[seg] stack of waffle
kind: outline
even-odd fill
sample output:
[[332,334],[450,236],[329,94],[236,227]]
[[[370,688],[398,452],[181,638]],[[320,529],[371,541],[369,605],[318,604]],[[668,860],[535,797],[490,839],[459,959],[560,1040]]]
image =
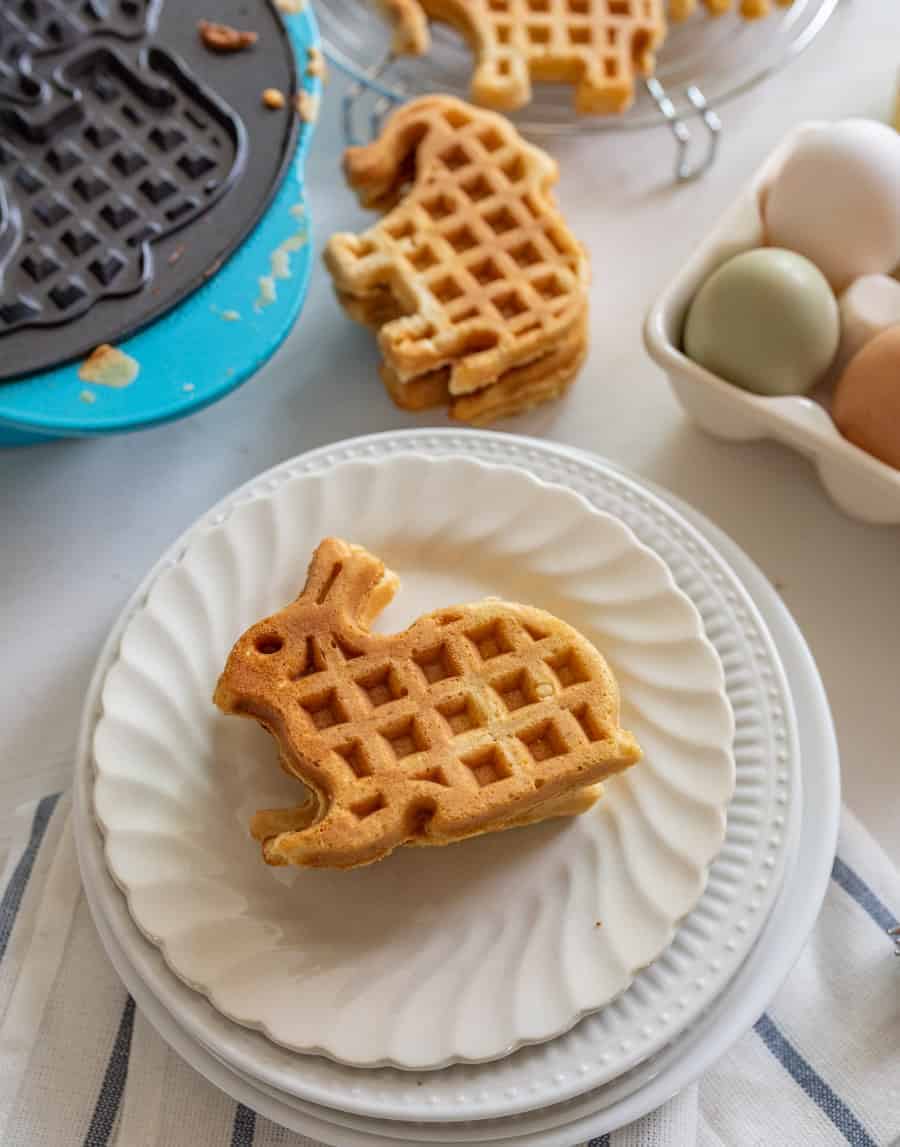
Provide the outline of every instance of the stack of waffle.
[[373,863],[401,845],[442,846],[473,836],[587,811],[601,794],[600,782],[638,762],[640,750],[631,734],[619,726],[619,688],[604,658],[588,640],[559,618],[534,607],[492,600],[441,610],[418,619],[404,632],[392,635],[372,633],[369,626],[392,598],[400,582],[374,554],[331,537],[316,548],[302,595],[284,609],[252,626],[235,644],[216,689],[215,702],[225,712],[256,719],[278,739],[282,768],[308,785],[309,799],[296,807],[259,810],[251,824],[268,864],[347,868]]
[[588,257],[555,207],[550,190],[558,175],[556,163],[542,151],[525,143],[506,119],[445,95],[422,97],[396,110],[375,142],[346,152],[344,172],[364,205],[386,212],[374,226],[361,234],[335,234],[324,252],[339,300],[349,316],[376,329],[383,358],[381,377],[396,404],[412,411],[446,404],[452,417],[479,425],[562,395],[575,379],[587,351]]

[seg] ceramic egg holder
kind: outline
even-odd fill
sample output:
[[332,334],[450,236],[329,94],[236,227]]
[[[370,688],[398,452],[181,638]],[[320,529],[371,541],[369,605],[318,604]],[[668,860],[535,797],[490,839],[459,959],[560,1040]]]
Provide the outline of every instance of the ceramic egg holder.
[[833,368],[809,396],[764,397],[745,390],[721,378],[687,357],[681,348],[684,322],[688,307],[711,273],[735,254],[762,246],[764,239],[759,196],[788,157],[801,133],[816,125],[803,125],[781,142],[745,190],[652,307],[645,324],[645,342],[649,353],[666,372],[675,394],[688,413],[703,428],[717,437],[739,441],[772,438],[794,448],[811,460],[830,496],[845,512],[864,521],[881,524],[900,524],[900,472],[870,455],[841,436],[829,413],[830,392],[835,380]]

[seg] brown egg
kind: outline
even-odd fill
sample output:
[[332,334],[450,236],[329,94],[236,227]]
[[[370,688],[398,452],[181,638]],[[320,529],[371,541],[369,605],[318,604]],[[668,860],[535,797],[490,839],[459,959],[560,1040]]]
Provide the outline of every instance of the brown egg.
[[900,469],[900,325],[888,329],[866,344],[850,361],[837,384],[832,410],[834,420],[841,434],[861,448],[891,466]]

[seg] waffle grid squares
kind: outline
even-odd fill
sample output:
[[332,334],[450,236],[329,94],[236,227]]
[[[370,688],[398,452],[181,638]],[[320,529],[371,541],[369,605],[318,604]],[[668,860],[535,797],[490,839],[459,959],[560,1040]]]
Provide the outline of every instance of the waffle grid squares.
[[[616,113],[625,110],[633,100],[636,74],[650,75],[654,65],[654,51],[665,35],[664,0],[397,0],[392,9],[401,42],[417,54],[428,50],[425,17],[454,24],[474,47],[476,57],[472,85],[473,100],[485,106],[507,111],[526,105],[531,97],[531,80],[574,84],[576,111],[583,113]],[[697,0],[670,0],[676,12],[689,11]],[[744,9],[767,5],[770,0],[743,0]],[[704,0],[711,10],[731,0]]]
[[[168,102],[165,107],[150,106],[143,114],[136,105],[151,98],[144,94],[145,79],[108,46],[94,46],[62,65],[64,83],[79,94],[69,114],[42,112],[49,126],[37,126],[19,109],[8,112],[0,174],[14,179],[25,236],[15,261],[4,270],[0,310],[0,335],[27,324],[54,324],[77,317],[104,296],[138,292],[149,280],[149,270],[141,245],[157,239],[202,212],[227,185],[235,162],[234,126],[210,102],[201,115],[192,105],[200,97],[176,64],[157,48],[150,54],[152,82],[167,81]],[[190,115],[206,141],[198,146],[178,124],[178,117]],[[109,172],[118,176],[114,188]],[[62,126],[68,137],[58,138]]]
[[439,844],[518,823],[584,810],[596,797],[596,782],[636,761],[640,751],[619,725],[616,684],[599,653],[570,626],[536,609],[490,601],[429,614],[394,636],[372,634],[368,627],[393,594],[397,582],[371,554],[329,538],[317,549],[303,594],[292,605],[248,630],[233,648],[214,697],[221,709],[258,719],[279,740],[282,767],[311,786],[314,798],[289,810],[262,810],[253,821],[269,862],[351,867],[377,859],[403,843]]
[[[384,219],[361,236],[334,235],[325,253],[337,290],[354,316],[381,326],[379,340],[387,367],[406,383],[446,365],[450,371],[450,394],[465,394],[489,388],[517,365],[543,357],[582,320],[586,304],[587,261],[582,249],[568,231],[547,193],[556,172],[550,159],[522,142],[509,123],[448,98],[424,98],[395,112],[381,141],[347,155],[347,173],[365,199],[380,157],[392,170],[406,167],[410,158],[405,152],[410,136],[416,136],[416,173],[413,187]],[[391,197],[379,171],[377,197]],[[357,154],[360,175],[354,174]]]
[[[569,691],[591,679],[572,645],[554,636],[533,636],[519,620],[507,616],[487,619],[473,626],[464,619],[449,622],[447,636],[440,644],[415,651],[404,664],[386,663],[383,656],[363,654],[351,661],[352,673],[347,677],[347,663],[339,645],[308,637],[304,661],[315,660],[315,673],[289,676],[299,706],[345,767],[345,776],[378,784],[379,778],[400,767],[408,780],[445,787],[481,788],[515,776],[531,778],[535,766],[564,756],[574,748],[602,739],[601,725],[587,702],[576,698],[568,711],[548,718],[540,708],[531,716],[525,711],[552,699],[565,708]],[[423,766],[422,758],[435,749],[450,750],[450,765]],[[345,730],[352,723],[354,732],[348,739]],[[499,743],[493,739],[504,722]]]

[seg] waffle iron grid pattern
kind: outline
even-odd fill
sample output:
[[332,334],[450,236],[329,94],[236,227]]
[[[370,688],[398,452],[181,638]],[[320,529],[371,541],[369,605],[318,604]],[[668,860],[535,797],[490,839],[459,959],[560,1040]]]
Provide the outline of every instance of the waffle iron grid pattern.
[[[155,35],[160,0],[91,0],[67,4],[59,0],[16,0],[0,9],[0,347],[6,336],[36,328],[51,328],[52,338],[107,297],[141,296],[144,307],[157,309],[161,241],[177,233],[181,236],[231,190],[247,163],[248,133],[239,114]],[[47,341],[33,338],[29,349],[19,340],[0,376],[27,373],[69,356],[67,350],[49,361]],[[102,341],[115,341],[117,319],[106,312],[105,327],[76,349],[68,336],[67,348],[81,352]],[[174,17],[182,36],[196,37],[193,16],[182,10]],[[166,265],[167,281],[182,271]],[[224,235],[219,247],[226,254],[230,237]],[[259,52],[253,68],[266,70]],[[277,29],[277,14],[268,14]]]

